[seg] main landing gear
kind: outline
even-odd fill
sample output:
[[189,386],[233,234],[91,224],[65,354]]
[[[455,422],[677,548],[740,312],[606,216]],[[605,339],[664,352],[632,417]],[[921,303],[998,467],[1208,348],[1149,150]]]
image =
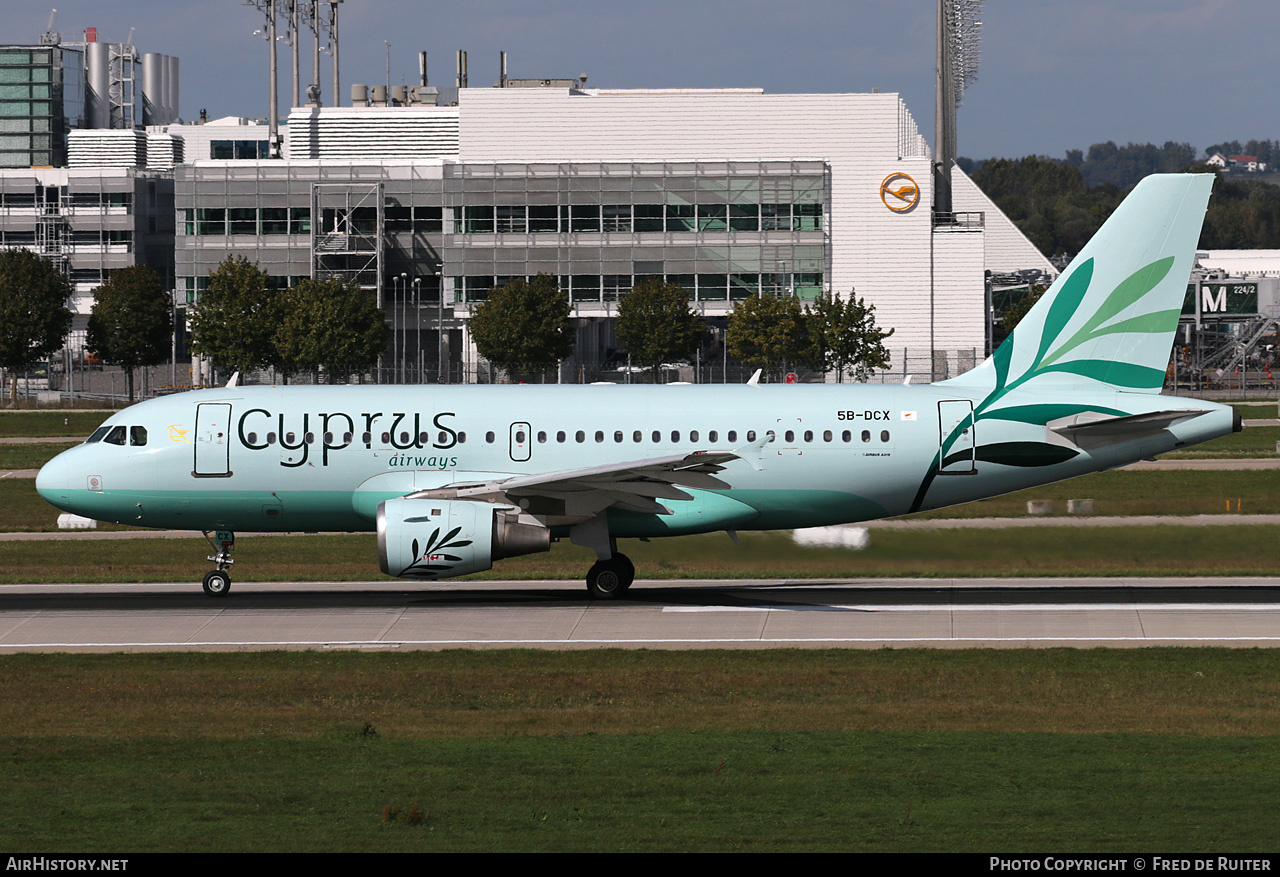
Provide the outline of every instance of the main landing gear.
[[598,560],[588,571],[586,582],[589,595],[593,598],[606,600],[617,599],[623,595],[631,585],[635,577],[635,568],[630,559],[617,551],[616,539],[610,534],[605,515],[598,515],[570,528],[570,542],[595,550]]
[[230,555],[234,547],[234,533],[230,531],[216,531],[215,537],[211,540],[208,531],[202,531],[215,553],[206,559],[215,563],[215,569],[205,575],[203,581],[204,592],[210,597],[225,597],[231,589],[232,580],[228,570],[234,562]]
[[590,569],[586,578],[587,589],[591,597],[598,599],[616,599],[623,595],[631,585],[635,577],[635,566],[627,556],[619,553],[614,553],[610,558],[598,560]]

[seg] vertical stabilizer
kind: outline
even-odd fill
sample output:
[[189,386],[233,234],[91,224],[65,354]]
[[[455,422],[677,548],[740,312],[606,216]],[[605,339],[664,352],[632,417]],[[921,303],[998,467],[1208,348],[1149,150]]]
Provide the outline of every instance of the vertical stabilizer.
[[945,383],[949,385],[1011,389],[1037,377],[1037,385],[1098,385],[1138,392],[1157,393],[1161,390],[1214,175],[1169,174],[1149,176],[1140,182],[990,358],[973,371]]

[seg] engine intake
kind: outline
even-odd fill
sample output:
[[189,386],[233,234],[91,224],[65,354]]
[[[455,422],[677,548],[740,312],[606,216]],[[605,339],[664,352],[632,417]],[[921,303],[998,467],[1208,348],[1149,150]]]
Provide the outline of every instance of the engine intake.
[[376,518],[380,567],[387,575],[416,579],[441,579],[487,570],[499,559],[550,550],[550,531],[536,519],[513,507],[464,500],[410,499],[401,497],[378,504]]

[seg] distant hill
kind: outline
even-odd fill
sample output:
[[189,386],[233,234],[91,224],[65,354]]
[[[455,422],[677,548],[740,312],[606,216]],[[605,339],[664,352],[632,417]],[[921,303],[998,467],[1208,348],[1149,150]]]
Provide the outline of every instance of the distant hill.
[[[956,162],[1047,256],[1070,256],[1078,252],[1134,185],[1148,174],[1176,172],[1218,172],[1213,166],[1203,164],[1192,145],[1168,142],[1159,148],[1151,144],[1129,144],[1121,148],[1110,142],[1092,145],[1087,152],[1071,149],[1063,160],[1034,155],[1019,159],[993,158],[978,162],[962,158]],[[1218,174],[1200,242],[1201,248],[1280,248],[1280,186],[1267,180],[1277,180],[1277,175]],[[1243,145],[1235,141],[1215,145],[1204,153],[1248,154],[1270,163],[1273,156],[1280,160],[1280,141],[1250,141]]]

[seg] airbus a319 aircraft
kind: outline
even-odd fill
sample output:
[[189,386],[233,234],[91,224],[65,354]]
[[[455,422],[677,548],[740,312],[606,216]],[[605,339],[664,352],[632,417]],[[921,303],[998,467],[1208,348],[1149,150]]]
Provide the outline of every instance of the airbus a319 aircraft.
[[407,579],[439,579],[487,570],[499,559],[543,551],[561,537],[594,549],[598,559],[585,578],[591,596],[617,598],[633,583],[634,565],[617,550],[617,540],[727,531],[799,528],[857,522],[962,503],[1123,465],[1241,429],[1240,416],[1221,404],[1159,395],[1213,178],[1206,175],[1162,175],[1144,179],[993,355],[977,368],[953,379],[929,385],[473,386],[228,386],[146,401],[111,416],[86,442],[59,455],[38,473],[37,491],[59,509],[109,522],[219,532],[203,590],[213,596],[228,594],[234,531],[376,531],[382,572]]

